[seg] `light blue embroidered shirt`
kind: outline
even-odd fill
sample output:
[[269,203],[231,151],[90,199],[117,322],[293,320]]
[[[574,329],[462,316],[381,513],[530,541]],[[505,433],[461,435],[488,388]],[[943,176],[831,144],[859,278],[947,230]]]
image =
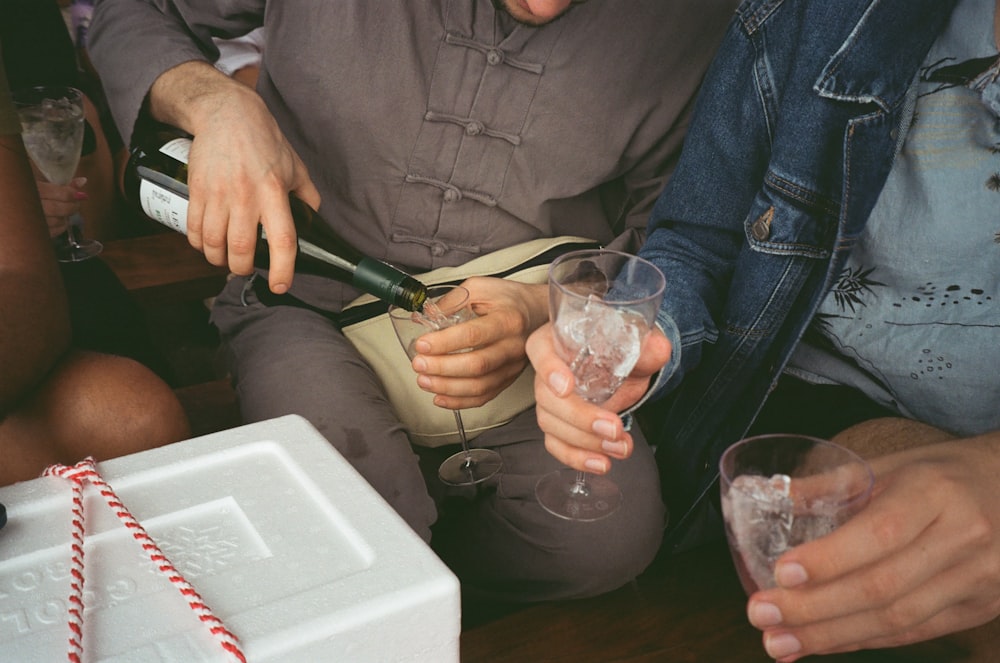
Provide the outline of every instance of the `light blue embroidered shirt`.
[[1000,60],[993,30],[995,0],[961,0],[947,28],[933,46],[920,71],[915,115],[903,146],[862,237],[787,370],[810,381],[850,385],[901,414],[964,436],[1000,429],[1000,80]]

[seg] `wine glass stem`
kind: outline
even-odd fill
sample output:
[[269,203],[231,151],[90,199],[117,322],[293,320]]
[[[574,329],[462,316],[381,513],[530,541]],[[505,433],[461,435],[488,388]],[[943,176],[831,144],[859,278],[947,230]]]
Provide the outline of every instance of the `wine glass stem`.
[[66,218],[66,233],[68,243],[74,248],[80,248],[80,244],[78,238],[78,234],[79,224],[82,220],[79,214],[75,214]]
[[453,410],[457,428],[459,435],[462,448],[467,457],[467,466],[472,463],[465,430],[463,421],[459,410]]
[[581,471],[577,471],[574,483],[570,490],[570,493],[576,495],[588,495],[590,491],[587,482],[587,476],[585,472]]

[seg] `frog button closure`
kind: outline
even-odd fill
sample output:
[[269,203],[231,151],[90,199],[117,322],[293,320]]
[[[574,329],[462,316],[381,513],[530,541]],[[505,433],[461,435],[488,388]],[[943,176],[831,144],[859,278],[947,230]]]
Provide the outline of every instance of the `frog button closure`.
[[773,205],[763,214],[752,223],[750,229],[753,238],[759,241],[765,241],[770,237],[771,225],[774,213]]
[[483,123],[475,120],[474,120],[467,123],[465,127],[465,133],[470,136],[477,136],[483,133],[485,129]]
[[500,64],[504,61],[504,56],[502,51],[498,49],[490,49],[486,54],[486,60],[489,65],[495,66]]

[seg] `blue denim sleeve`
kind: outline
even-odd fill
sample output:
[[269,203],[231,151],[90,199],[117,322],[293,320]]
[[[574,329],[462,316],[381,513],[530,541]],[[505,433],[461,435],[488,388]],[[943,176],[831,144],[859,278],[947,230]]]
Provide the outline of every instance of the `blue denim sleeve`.
[[656,326],[667,338],[671,344],[671,355],[667,363],[652,379],[650,387],[639,401],[620,414],[627,430],[632,426],[632,414],[643,404],[661,392],[666,393],[679,381],[680,377],[678,370],[681,361],[682,345],[679,331],[672,318],[661,309],[657,315]]

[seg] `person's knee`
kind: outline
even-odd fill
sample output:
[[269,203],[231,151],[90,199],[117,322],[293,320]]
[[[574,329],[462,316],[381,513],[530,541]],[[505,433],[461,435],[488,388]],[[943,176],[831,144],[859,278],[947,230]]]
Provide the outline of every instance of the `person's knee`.
[[605,520],[591,523],[574,523],[572,529],[573,535],[561,551],[563,558],[559,565],[564,571],[563,583],[568,587],[573,587],[572,598],[582,598],[602,594],[616,589],[635,579],[653,563],[661,545],[666,523],[666,511],[661,501],[650,496],[642,497],[623,504],[618,512]]
[[929,444],[953,439],[952,435],[942,430],[915,420],[899,417],[884,417],[861,422],[844,430],[833,437],[833,441],[854,451],[861,456],[869,459],[894,452]]
[[182,406],[170,387],[145,366],[128,358],[90,353],[79,353],[65,364],[49,397],[49,410],[59,412],[72,431],[65,429],[60,437],[65,440],[66,452],[74,457],[92,455],[101,458],[113,457],[185,439],[191,432]]
[[191,434],[183,408],[170,387],[144,366],[130,359],[86,352],[74,352],[63,359],[40,387],[0,424],[0,446],[9,456],[0,473],[0,484],[37,477],[47,465],[54,463],[73,464],[90,455],[102,460],[184,439]]
[[132,440],[131,445],[137,450],[159,446],[183,440],[190,436],[190,426],[182,405],[171,389],[150,372],[144,377],[146,384],[140,386],[142,393],[141,401],[129,410],[128,430],[122,431],[126,438]]
[[106,399],[101,410],[120,417],[118,431],[120,435],[119,446],[123,451],[134,451],[163,445],[185,439],[191,433],[188,420],[181,404],[171,388],[147,367],[130,360],[126,360],[117,369],[118,382],[108,385],[104,392]]
[[559,539],[557,568],[551,571],[561,575],[560,581],[569,591],[565,598],[583,598],[612,591],[628,583],[645,571],[658,555],[669,517],[660,492],[659,476],[650,451],[640,438],[633,458],[614,467],[610,478],[618,484],[622,492],[622,503],[615,513],[602,520],[580,523],[569,522],[564,526],[556,528]]

